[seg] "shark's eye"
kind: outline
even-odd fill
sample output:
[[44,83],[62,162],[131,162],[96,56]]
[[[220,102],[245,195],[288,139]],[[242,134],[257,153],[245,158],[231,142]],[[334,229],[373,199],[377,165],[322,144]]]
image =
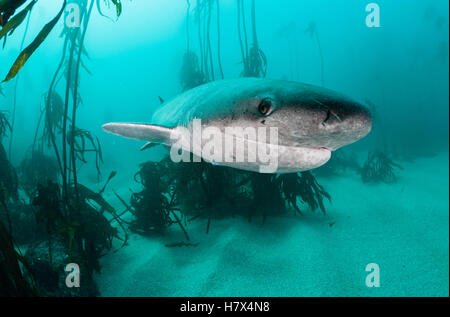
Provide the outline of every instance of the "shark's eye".
[[263,99],[259,105],[258,108],[259,113],[264,116],[267,116],[271,114],[274,108],[274,104],[272,100],[267,98],[265,99]]

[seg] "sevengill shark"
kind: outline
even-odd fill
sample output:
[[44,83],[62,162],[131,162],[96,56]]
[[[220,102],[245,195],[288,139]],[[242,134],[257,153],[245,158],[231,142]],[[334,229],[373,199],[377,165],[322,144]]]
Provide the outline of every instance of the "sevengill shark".
[[[328,89],[302,83],[286,81],[255,78],[242,78],[238,79],[217,81],[200,86],[185,92],[165,103],[155,112],[149,124],[129,123],[109,123],[102,126],[105,131],[128,138],[147,141],[145,148],[155,144],[161,144],[171,147],[177,144],[185,151],[190,152],[208,162],[240,169],[265,173],[290,173],[310,170],[323,165],[330,159],[332,151],[357,141],[369,134],[372,127],[372,118],[368,109],[359,103],[341,94]],[[202,150],[207,140],[194,140],[185,134],[192,131],[196,120],[201,120],[201,129],[213,128],[222,135],[214,142],[218,149],[225,144],[225,139],[229,136],[229,128],[244,129],[246,133],[232,136],[241,143],[235,141],[234,150],[236,151],[236,144],[244,145],[244,160],[236,160],[236,152],[232,155],[233,161],[220,161],[212,154]],[[255,148],[250,145],[263,145],[277,154],[275,168],[264,169],[269,163],[258,158],[253,161]],[[276,143],[270,138],[259,139],[258,134],[250,133],[251,129],[257,130],[263,128],[277,132]]]

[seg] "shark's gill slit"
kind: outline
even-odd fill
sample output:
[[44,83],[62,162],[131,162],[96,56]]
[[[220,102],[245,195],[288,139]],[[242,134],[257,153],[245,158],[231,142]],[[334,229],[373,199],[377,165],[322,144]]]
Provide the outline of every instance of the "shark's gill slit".
[[333,111],[329,111],[331,114],[332,115],[340,122],[342,122],[341,118],[334,112]]
[[329,109],[327,112],[327,115],[325,119],[322,123],[323,126],[326,126],[327,125],[327,121],[330,119],[331,115],[331,111]]
[[322,123],[323,126],[326,126],[331,117],[333,117],[337,120],[339,121],[337,122],[342,122],[341,117],[340,119],[339,115],[334,112],[330,110],[328,110],[327,113],[327,115],[325,119]]

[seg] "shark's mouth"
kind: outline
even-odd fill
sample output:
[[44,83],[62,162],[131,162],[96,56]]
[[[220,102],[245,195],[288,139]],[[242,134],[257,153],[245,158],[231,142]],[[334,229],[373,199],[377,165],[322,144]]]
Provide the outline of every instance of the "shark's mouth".
[[[233,139],[233,147],[220,153],[204,151],[206,145],[204,144],[196,149],[202,149],[201,155],[205,161],[210,162],[216,165],[224,165],[240,169],[256,171],[262,173],[289,173],[310,170],[321,166],[327,162],[331,156],[331,150],[324,147],[305,147],[281,145],[264,142],[260,142],[246,138],[240,138],[233,135],[222,134],[222,141],[224,142],[226,136]],[[215,149],[225,149],[220,143]],[[227,152],[228,157],[223,153]]]
[[332,151],[332,150],[326,147],[314,147],[311,149],[316,150],[321,150]]

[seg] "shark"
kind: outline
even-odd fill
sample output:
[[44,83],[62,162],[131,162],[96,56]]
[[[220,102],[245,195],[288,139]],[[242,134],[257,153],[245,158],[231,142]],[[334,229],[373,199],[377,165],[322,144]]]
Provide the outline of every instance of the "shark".
[[[144,149],[160,144],[171,148],[176,144],[184,151],[192,154],[196,157],[213,164],[262,173],[292,173],[310,170],[321,166],[328,162],[333,152],[342,147],[358,141],[370,133],[372,126],[372,117],[367,107],[342,94],[329,89],[298,82],[257,78],[242,78],[211,82],[189,90],[162,104],[154,113],[149,123],[126,123],[114,122],[103,125],[103,129],[107,132],[131,139],[147,141]],[[229,140],[230,132],[239,129],[245,133],[232,135],[234,142],[230,160],[218,161],[211,151],[203,151],[206,143],[211,142],[219,148]],[[255,157],[254,152],[262,145],[265,151],[276,153],[276,168],[265,168],[270,162],[262,159],[250,160]],[[214,140],[193,138],[196,120],[200,122],[197,126],[203,129],[214,129],[216,136]],[[262,139],[260,133],[251,133],[251,130],[265,129],[276,132],[276,138],[268,137],[268,131]],[[243,160],[237,160],[237,145],[244,146],[242,153]]]

